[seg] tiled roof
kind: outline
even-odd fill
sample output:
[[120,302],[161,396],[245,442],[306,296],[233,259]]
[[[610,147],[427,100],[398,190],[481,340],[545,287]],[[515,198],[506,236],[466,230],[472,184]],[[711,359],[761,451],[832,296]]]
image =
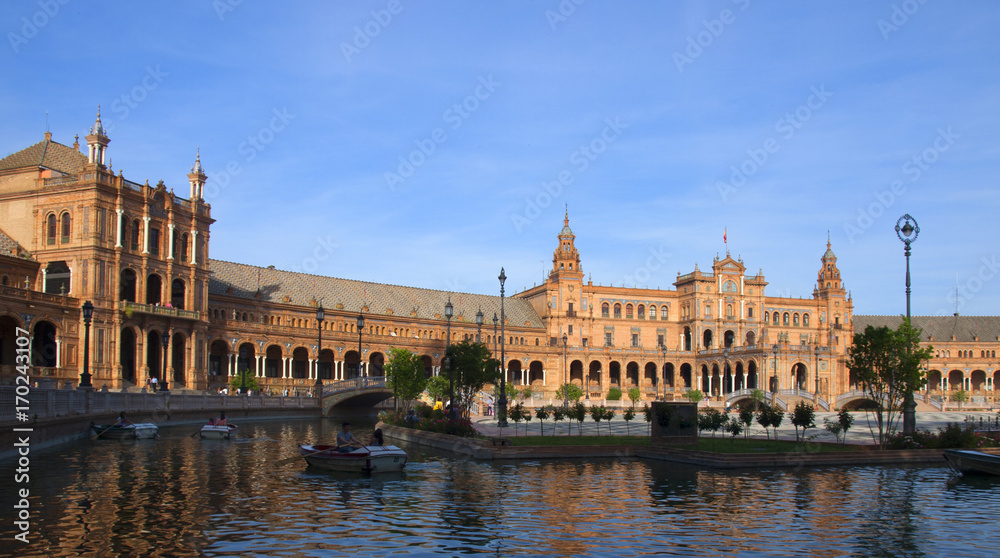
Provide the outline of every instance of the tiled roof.
[[80,153],[75,149],[50,140],[43,140],[37,143],[1,159],[0,160],[0,171],[14,169],[32,167],[43,167],[52,169],[71,175],[80,173],[87,161],[86,156]]
[[10,237],[1,230],[0,231],[0,255],[16,257],[22,257],[28,254],[26,251],[19,247],[18,243],[14,239]]
[[[368,307],[368,312],[379,315],[394,315],[402,318],[437,319],[444,321],[444,307],[450,297],[453,307],[453,321],[475,324],[475,313],[481,308],[484,315],[484,331],[491,327],[494,313],[500,315],[500,297],[496,296],[451,292],[344,279],[294,272],[211,259],[208,264],[212,274],[209,285],[209,294],[234,296],[242,298],[311,307],[313,300],[321,301],[325,309],[335,310],[340,303],[347,312],[359,312],[364,304]],[[526,300],[504,297],[504,307],[508,325],[542,328],[542,321],[530,303]]]
[[[1000,316],[913,316],[911,320],[914,326],[923,329],[923,339],[945,342],[950,341],[955,335],[955,341],[964,342],[974,342],[977,335],[980,342],[997,342],[1000,331]],[[868,325],[879,327],[885,326],[895,330],[902,321],[902,316],[857,315],[853,315],[853,324],[855,333],[862,333]]]

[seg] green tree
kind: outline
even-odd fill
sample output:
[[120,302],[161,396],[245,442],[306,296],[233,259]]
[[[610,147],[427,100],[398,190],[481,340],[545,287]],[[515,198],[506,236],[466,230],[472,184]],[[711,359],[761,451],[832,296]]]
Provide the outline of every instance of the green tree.
[[958,403],[958,408],[961,409],[962,408],[962,404],[968,401],[968,392],[964,389],[960,389],[952,392],[951,395],[951,400]]
[[425,383],[425,390],[433,401],[444,400],[449,396],[449,382],[447,376],[443,375],[439,375],[431,378]]
[[750,398],[753,403],[753,412],[756,412],[758,409],[760,404],[764,402],[765,398],[765,391],[758,389],[753,389],[750,395]]
[[585,404],[581,402],[577,402],[572,408],[572,416],[578,423],[578,435],[582,435],[582,425],[587,415],[587,408]]
[[244,370],[230,379],[231,392],[236,393],[241,387],[243,381],[241,378],[245,379],[245,387],[255,393],[259,393],[260,387],[256,377],[251,373],[249,369],[244,369]]
[[[554,423],[560,422],[565,418],[567,411],[569,410],[557,405],[552,407],[551,411]],[[554,432],[553,435],[557,434],[556,433],[556,428],[554,424],[553,428]]]
[[877,432],[872,426],[872,433],[878,446],[884,449],[890,437],[895,433],[902,410],[902,406],[908,395],[926,385],[926,377],[919,365],[933,354],[933,347],[920,347],[922,330],[914,327],[906,317],[895,331],[887,327],[867,326],[864,332],[855,335],[853,344],[848,351],[848,367],[854,374],[861,389],[874,404]]
[[824,418],[824,428],[835,435],[838,443],[841,441],[840,436],[843,430],[842,426],[839,422],[831,421],[827,418]]
[[572,403],[577,402],[583,395],[583,390],[581,387],[574,384],[562,384],[556,391],[555,396],[556,400],[567,400]]
[[743,425],[740,419],[734,416],[730,420],[725,429],[731,434],[732,438],[734,438],[742,433],[743,429]]
[[387,379],[387,387],[391,388],[400,403],[399,408],[403,412],[408,411],[412,404],[426,388],[427,381],[421,357],[406,349],[389,348],[389,361],[384,369]]
[[651,406],[647,402],[643,407],[642,411],[645,420],[647,424],[647,435],[651,435],[651,424],[653,417],[653,411]]
[[698,403],[704,399],[704,394],[701,390],[693,389],[685,393],[683,396],[693,403]]
[[520,422],[525,419],[525,412],[522,403],[518,403],[509,409],[508,416],[509,419],[514,421],[515,425],[515,436],[517,436],[517,427]]
[[602,406],[591,406],[589,411],[591,416],[593,420],[597,425],[598,436],[600,434],[600,423],[604,418],[606,409]]
[[607,396],[607,400],[612,401],[616,401],[620,400],[622,396],[622,392],[620,388],[616,387],[611,387],[608,391]]
[[852,427],[854,422],[854,418],[849,411],[845,409],[841,409],[838,414],[838,422],[840,425],[844,436],[844,440],[846,443],[846,437],[848,432]]
[[535,416],[539,419],[541,431],[541,435],[544,436],[544,421],[550,416],[550,412],[545,406],[541,406],[535,409]]
[[627,436],[630,436],[629,424],[631,420],[635,418],[636,413],[634,407],[629,408],[625,409],[622,416],[624,421],[626,422]]
[[464,417],[469,419],[469,413],[475,397],[488,383],[493,383],[499,380],[499,363],[491,358],[491,352],[486,344],[466,340],[450,347],[454,377],[455,395]]
[[739,421],[743,424],[744,437],[748,438],[751,425],[754,419],[754,409],[748,406],[740,408],[739,413]]
[[637,387],[632,387],[627,390],[627,394],[631,402],[633,409],[636,403],[636,402],[640,400],[641,396],[641,390]]
[[604,412],[604,420],[608,423],[608,427],[609,435],[611,434],[611,422],[614,418],[617,412],[612,408],[606,408]]
[[[794,408],[791,421],[795,427],[796,441],[804,441],[806,429],[811,427],[815,427],[815,410],[813,406],[802,401],[799,401]],[[803,429],[800,438],[799,428]]]
[[528,401],[532,396],[533,392],[532,388],[529,384],[528,386],[526,386],[518,392],[518,398],[524,401]]
[[767,429],[770,427],[774,428],[775,438],[777,440],[776,428],[780,426],[784,416],[784,411],[775,405],[762,405],[756,415],[756,420],[765,430],[766,435],[770,440],[770,433]]

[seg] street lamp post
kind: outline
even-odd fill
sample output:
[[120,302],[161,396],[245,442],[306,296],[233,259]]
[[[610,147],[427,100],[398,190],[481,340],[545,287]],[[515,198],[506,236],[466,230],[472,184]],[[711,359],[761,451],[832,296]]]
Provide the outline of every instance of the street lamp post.
[[773,348],[773,374],[771,378],[770,385],[770,390],[772,394],[772,406],[775,402],[775,397],[778,390],[777,365],[779,347],[779,343],[774,343]]
[[359,355],[358,357],[359,359],[357,377],[361,378],[362,372],[362,337],[365,320],[363,313],[359,313],[357,317],[357,327],[359,335]]
[[475,318],[477,326],[477,331],[476,342],[481,344],[481,332],[482,326],[484,322],[484,315],[481,308],[477,311]]
[[667,349],[665,344],[661,344],[660,347],[663,357],[662,383],[663,393],[663,401],[666,401],[666,369]]
[[452,360],[450,348],[450,322],[453,315],[453,306],[449,298],[445,306],[445,316],[447,321],[446,338],[445,366],[448,370],[449,384],[449,418],[454,420],[455,418],[454,382]]
[[322,324],[325,318],[324,310],[320,302],[317,309],[316,316],[317,321],[318,341],[315,390],[318,397],[322,395],[321,362],[322,346]]
[[820,350],[818,342],[814,348],[815,364],[815,382],[814,403],[818,406],[819,390],[819,356]]
[[[917,238],[920,231],[919,226],[914,218],[907,213],[897,221],[895,229],[898,237],[904,244],[904,252],[906,263],[905,287],[906,291],[906,318],[909,323],[911,314],[910,300],[911,288],[909,260],[911,251],[911,245]],[[915,404],[912,390],[908,389],[904,395],[903,416],[903,434],[911,434],[915,432]]]
[[504,328],[505,324],[504,305],[504,285],[506,278],[503,266],[498,277],[500,282],[501,304],[501,313],[500,317],[501,333],[500,350],[501,348],[501,372],[500,393],[498,401],[498,427],[507,427],[507,407],[506,384],[505,342],[505,332]]
[[82,389],[92,389],[91,376],[89,372],[89,331],[94,309],[92,302],[88,300],[82,305],[82,310],[85,328],[85,335],[83,369],[78,387]]
[[170,335],[168,331],[164,329],[162,336],[163,351],[162,376],[160,383],[162,387],[158,388],[163,392],[169,392],[167,376],[167,358]]
[[563,389],[564,393],[564,409],[568,407],[568,387],[569,383],[568,376],[567,359],[567,355],[568,335],[564,333],[562,338],[564,349],[564,385]]
[[[239,350],[239,360],[237,366],[238,370],[237,371],[240,376],[241,382],[239,393],[244,396],[247,392],[246,383],[246,374],[249,370],[246,364],[246,349],[242,345]],[[240,367],[241,363],[243,367],[242,371]]]

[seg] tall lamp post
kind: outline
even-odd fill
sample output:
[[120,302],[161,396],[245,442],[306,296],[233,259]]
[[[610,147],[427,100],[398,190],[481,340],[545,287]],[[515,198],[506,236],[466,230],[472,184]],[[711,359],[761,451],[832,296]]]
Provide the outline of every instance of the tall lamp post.
[[666,369],[667,349],[665,344],[661,344],[660,347],[663,357],[662,383],[663,387],[663,401],[666,401]]
[[[907,213],[897,221],[895,229],[898,237],[904,244],[904,252],[906,263],[905,287],[906,291],[906,318],[909,323],[911,314],[910,300],[911,286],[909,261],[911,250],[911,245],[917,238],[920,231],[919,226],[914,218]],[[903,434],[911,434],[915,432],[915,404],[912,390],[908,389],[904,395],[903,416]]]
[[[241,346],[239,350],[239,358],[237,366],[237,371],[240,376],[241,382],[239,392],[241,395],[245,395],[247,391],[246,382],[246,374],[249,370],[249,369],[246,363],[246,350],[244,346]],[[243,368],[240,369],[241,364]]]
[[94,305],[88,299],[82,306],[82,310],[85,329],[85,340],[84,347],[83,370],[81,374],[80,382],[78,387],[82,389],[92,389],[91,376],[89,372],[89,331],[94,309]]
[[455,416],[454,383],[454,378],[450,346],[450,321],[453,315],[453,306],[449,298],[445,306],[445,315],[447,322],[446,339],[445,365],[448,370],[449,384],[449,418],[454,420]]
[[163,369],[159,390],[163,392],[169,392],[168,387],[169,383],[167,379],[167,358],[170,335],[166,328],[162,334],[163,356],[162,371]]
[[318,341],[315,388],[317,396],[319,398],[322,394],[321,364],[322,344],[322,324],[325,318],[324,310],[320,302],[316,312],[318,336]]
[[506,278],[503,266],[498,277],[500,282],[501,304],[501,314],[500,318],[501,330],[501,339],[500,343],[501,353],[501,370],[500,393],[498,401],[498,427],[507,427],[507,421],[506,371],[505,356],[505,332],[504,328],[505,324],[504,307],[504,285]]
[[770,390],[772,394],[772,406],[775,402],[775,397],[778,390],[777,368],[777,364],[779,348],[779,344],[777,342],[773,344],[773,374],[771,378],[770,385]]
[[359,335],[359,359],[357,376],[360,378],[362,374],[362,337],[365,320],[363,313],[359,313],[357,317],[357,327]]
[[820,350],[818,342],[814,348],[815,364],[815,380],[814,403],[818,406],[819,390],[819,356]]
[[481,342],[481,332],[482,326],[484,322],[484,315],[481,308],[477,312],[475,318],[477,326],[477,331],[476,342],[479,343]]
[[568,335],[564,333],[562,338],[564,349],[564,385],[563,389],[564,393],[564,408],[568,408],[568,388],[569,382],[568,378],[567,357]]

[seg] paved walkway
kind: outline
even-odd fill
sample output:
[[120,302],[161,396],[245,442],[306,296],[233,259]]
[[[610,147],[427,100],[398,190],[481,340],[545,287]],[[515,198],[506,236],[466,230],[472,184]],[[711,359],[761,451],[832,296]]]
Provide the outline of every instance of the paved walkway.
[[[993,422],[995,430],[998,413],[986,412],[917,412],[916,417],[918,430],[927,430],[934,432],[950,423],[962,423],[968,418],[978,425],[981,418],[984,425],[989,421]],[[583,435],[598,435],[598,427],[601,435],[646,435],[649,431],[649,426],[641,412],[637,412],[637,416],[627,424],[619,413],[610,423],[603,421],[596,423],[588,416],[582,425]],[[873,440],[867,417],[871,417],[871,425],[875,425],[874,416],[861,412],[852,412],[855,421],[847,436],[847,444],[872,444]],[[501,429],[496,426],[496,417],[481,417],[472,421],[479,434],[494,437],[498,436],[515,437],[515,423],[508,419],[508,427]],[[816,413],[815,422],[817,426],[806,431],[806,436],[820,442],[835,442],[837,438],[823,427],[824,418],[836,423],[837,413]],[[567,435],[569,427],[573,435],[578,435],[578,422],[564,420],[557,423],[550,418],[544,422],[544,435]],[[534,416],[529,423],[522,422],[516,426],[516,436],[540,435],[541,424]],[[795,433],[787,412],[777,432],[779,439],[795,440]],[[764,430],[756,422],[751,425],[751,437],[765,438]],[[715,436],[730,436],[720,431]],[[898,432],[903,428],[900,421]]]

